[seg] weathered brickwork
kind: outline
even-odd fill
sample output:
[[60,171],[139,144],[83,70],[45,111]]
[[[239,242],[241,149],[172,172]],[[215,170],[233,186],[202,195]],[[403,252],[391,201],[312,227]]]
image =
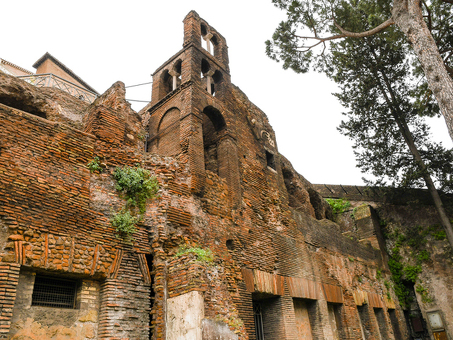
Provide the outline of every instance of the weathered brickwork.
[[[452,292],[453,282],[451,250],[447,242],[442,235],[439,219],[427,191],[423,190],[401,191],[395,190],[391,191],[375,188],[371,190],[363,187],[338,186],[330,185],[315,185],[316,189],[325,197],[347,199],[351,201],[355,224],[352,220],[350,211],[338,217],[340,228],[344,234],[376,249],[380,249],[382,257],[387,261],[395,248],[399,239],[402,244],[400,253],[402,257],[400,261],[403,266],[418,266],[417,257],[421,251],[427,256],[420,266],[420,272],[415,282],[405,281],[414,296],[414,301],[406,307],[405,314],[409,315],[408,319],[411,335],[417,337],[422,335],[433,336],[434,332],[427,321],[429,312],[439,312],[445,324],[444,328],[451,332],[452,318],[453,313],[451,301],[453,300]],[[388,315],[374,308],[377,320],[390,319],[390,326],[387,321],[387,329],[381,332],[393,331],[396,338],[403,338],[403,333],[397,320],[404,320],[401,310],[395,309],[389,310]],[[442,195],[443,202],[450,214],[453,200],[452,196]],[[388,273],[385,269],[381,273]],[[421,320],[418,315],[424,316]],[[381,289],[386,290],[381,284]]]
[[[390,279],[384,247],[365,215],[359,230],[368,232],[365,241],[359,241],[352,224],[334,222],[331,209],[314,187],[293,169],[290,162],[279,154],[275,134],[265,114],[249,100],[243,92],[231,83],[226,40],[193,10],[184,18],[184,47],[153,73],[152,101],[137,115],[126,101],[124,84],[117,82],[89,106],[65,93],[54,93],[50,96],[17,79],[0,75],[0,80],[6,89],[0,93],[0,276],[3,292],[0,338],[12,338],[33,325],[43,340],[52,339],[50,328],[76,335],[75,339],[172,339],[180,334],[193,334],[198,339],[330,339],[379,339],[408,339],[408,331],[394,291],[384,283]],[[122,238],[109,223],[113,214],[125,206],[124,198],[118,195],[112,174],[117,166],[138,164],[152,173],[160,184],[158,196],[147,201],[144,216],[132,238]],[[15,295],[33,296],[35,274],[78,281],[75,309],[27,305],[28,312],[12,311],[25,304],[23,296],[15,306]],[[71,315],[71,322],[51,324],[39,315],[41,308],[48,308],[54,316]],[[86,165],[97,158],[102,170],[91,173]],[[179,313],[178,306],[187,302],[187,313]],[[211,250],[213,258],[204,259],[199,254]],[[210,52],[202,47],[201,39],[207,42]],[[201,320],[191,320],[191,309]],[[61,101],[64,112],[54,111]],[[12,88],[27,90],[23,96]]]

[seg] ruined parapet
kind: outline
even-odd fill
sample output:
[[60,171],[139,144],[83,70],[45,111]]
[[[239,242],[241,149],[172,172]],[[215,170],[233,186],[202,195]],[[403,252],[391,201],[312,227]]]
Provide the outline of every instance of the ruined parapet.
[[135,111],[131,109],[130,103],[125,100],[125,88],[123,82],[116,82],[103,94],[96,99],[87,109],[84,115],[84,131],[94,135],[103,141],[113,145],[128,147],[132,147],[138,150],[144,150],[144,130],[141,124],[141,118]]
[[82,124],[82,116],[83,109],[87,107],[87,103],[72,96],[63,91],[53,88],[38,88],[28,83],[13,76],[0,72],[0,103],[11,107],[49,120],[55,122],[63,123],[73,127],[80,128]]
[[288,205],[299,212],[303,212],[318,219],[322,219],[327,218],[332,219],[332,211],[329,205],[315,189],[312,184],[294,170],[290,162],[284,157],[280,155],[282,167],[282,172],[286,189],[288,193]]

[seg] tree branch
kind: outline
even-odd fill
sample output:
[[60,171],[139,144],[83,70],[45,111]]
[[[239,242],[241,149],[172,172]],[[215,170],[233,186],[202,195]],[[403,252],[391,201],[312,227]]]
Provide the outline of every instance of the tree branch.
[[326,41],[338,39],[346,37],[346,35],[342,34],[340,34],[324,38],[321,38],[317,36],[300,36],[295,34],[291,32],[289,32],[292,36],[297,38],[304,39],[313,39],[318,40],[321,42],[326,42]]
[[361,38],[373,35],[377,33],[394,24],[394,19],[390,18],[378,26],[370,30],[358,33],[345,30],[334,21],[335,26],[339,29],[341,33],[333,36],[322,38],[317,36],[316,32],[314,36],[299,36],[292,32],[289,32],[293,37],[303,39],[313,39],[321,41],[319,42],[324,42],[328,41],[347,37],[356,38]]
[[386,28],[394,24],[395,24],[393,18],[390,18],[384,22],[376,27],[370,30],[362,32],[357,33],[355,32],[351,32],[344,29],[334,21],[335,26],[339,29],[342,34],[340,35],[343,35],[347,37],[356,38],[361,38],[373,35],[380,32]]
[[432,30],[432,21],[431,12],[429,8],[429,7],[424,0],[422,0],[422,2],[428,14],[428,28],[431,32]]

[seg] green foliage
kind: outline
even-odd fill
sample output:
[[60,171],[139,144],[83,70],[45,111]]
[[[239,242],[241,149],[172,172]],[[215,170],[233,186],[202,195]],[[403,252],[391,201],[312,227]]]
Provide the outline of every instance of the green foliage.
[[[146,200],[155,197],[159,189],[158,183],[155,177],[152,177],[149,171],[142,168],[137,163],[137,167],[117,167],[112,175],[116,181],[116,190],[120,192],[126,200],[126,205],[119,212],[115,213],[110,221],[112,225],[120,235],[130,239],[132,234],[136,232],[136,224],[142,219],[146,209]],[[137,214],[137,208],[139,214]]]
[[98,172],[100,172],[99,173],[103,171],[103,167],[100,162],[100,158],[97,156],[95,156],[94,159],[87,164],[87,168],[89,169],[91,173]]
[[[401,242],[402,238],[399,238],[398,230],[396,231],[397,239],[395,247],[392,249],[388,263],[389,268],[392,275],[393,287],[394,290],[402,307],[405,308],[411,303],[410,293],[406,286],[403,283],[403,270],[402,257],[400,254],[400,250]],[[390,285],[386,280],[384,284],[388,290]]]
[[244,324],[242,320],[238,318],[236,318],[232,316],[228,321],[228,325],[232,328],[237,330],[241,328]]
[[446,238],[446,232],[442,230],[437,232],[436,232],[431,235],[437,240],[445,240]]
[[130,235],[136,232],[136,225],[139,221],[139,219],[131,214],[130,211],[124,209],[114,214],[110,221],[113,227],[115,227],[116,231],[122,235],[128,237],[129,239]]
[[353,257],[349,256],[348,258],[350,262],[354,262],[355,261]]
[[175,255],[175,257],[179,257],[183,255],[191,253],[192,254],[196,255],[196,257],[198,261],[206,263],[213,262],[214,258],[214,256],[212,252],[209,248],[205,249],[198,247],[193,247],[181,246],[178,250],[178,251]]
[[382,274],[381,270],[378,269],[376,272],[376,279],[379,280],[382,278]]
[[419,250],[422,246],[426,245],[427,241],[423,233],[419,231],[411,234],[411,238],[407,241],[408,245],[414,249]]
[[430,255],[428,251],[427,250],[423,250],[419,252],[417,256],[417,262],[426,262],[430,260]]
[[344,212],[349,208],[351,207],[351,203],[349,201],[339,198],[341,199],[333,199],[327,198],[326,201],[328,202],[332,209],[334,214],[340,214]]
[[[397,229],[392,233],[388,234],[389,239],[394,240],[394,246],[391,251],[390,258],[388,263],[392,276],[392,280],[394,283],[394,290],[403,308],[406,308],[411,302],[410,292],[403,283],[404,280],[417,283],[419,275],[422,271],[422,263],[431,260],[429,250],[423,249],[426,244],[426,237],[437,233],[443,227],[439,226],[431,226],[426,228],[422,226],[416,226],[406,236]],[[415,261],[414,265],[403,265],[404,258],[400,253],[402,248],[408,249],[408,247],[414,251],[409,252]],[[427,302],[431,299],[428,294],[421,285],[417,285],[418,292],[421,294],[423,302]],[[389,283],[385,281],[384,284],[389,290]]]
[[142,214],[145,212],[147,199],[155,197],[159,189],[158,183],[155,177],[152,177],[149,171],[138,166],[134,167],[125,166],[116,168],[113,175],[116,181],[116,189],[123,194],[126,200],[126,207],[130,208],[133,207],[137,207]]
[[409,265],[404,267],[403,269],[406,279],[414,283],[416,282],[418,278],[418,274],[421,273],[422,270],[421,265],[418,264],[414,266]]
[[428,291],[425,287],[420,284],[419,283],[416,287],[416,292],[420,294],[423,303],[430,303],[434,301],[432,297],[430,296]]
[[[271,40],[266,41],[266,54],[272,59],[283,62],[283,69],[290,68],[299,73],[307,72],[311,68],[322,71],[338,84],[341,90],[336,96],[345,108],[347,119],[339,127],[340,132],[351,139],[359,168],[373,178],[368,184],[378,186],[424,187],[426,175],[430,174],[440,189],[446,192],[453,192],[453,152],[430,140],[429,128],[422,117],[438,115],[440,111],[433,94],[429,89],[422,71],[404,34],[394,25],[376,34],[361,38],[345,38],[337,25],[350,32],[363,32],[373,29],[392,16],[392,2],[365,0],[326,1],[320,0],[301,1],[273,0],[274,5],[286,12],[286,18],[277,28]],[[422,9],[428,21],[433,36],[446,64],[453,69],[453,54],[449,53],[453,47],[453,24],[450,5],[438,0],[423,2]],[[414,149],[407,144],[415,145],[424,164],[414,158]],[[333,36],[340,38],[322,42],[319,38]],[[406,137],[411,134],[413,143]]]

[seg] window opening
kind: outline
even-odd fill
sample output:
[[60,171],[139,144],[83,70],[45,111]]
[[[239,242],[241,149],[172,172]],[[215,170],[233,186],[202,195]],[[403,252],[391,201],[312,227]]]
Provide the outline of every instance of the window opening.
[[203,24],[201,24],[201,29],[202,43],[202,47],[206,50],[211,54],[213,54],[211,48],[211,40],[213,36],[208,30],[208,28]]
[[273,169],[274,170],[276,170],[274,154],[270,153],[271,152],[266,151],[266,158],[267,166]]
[[63,279],[38,275],[36,275],[35,280],[32,297],[32,306],[39,306],[61,308],[75,309],[76,307],[77,281],[73,280]]
[[37,107],[39,106],[34,104],[36,103],[26,104],[25,105],[24,101],[18,99],[18,98],[6,96],[7,95],[3,96],[0,95],[0,103],[13,108],[24,111],[29,113],[43,118],[47,118],[46,113],[39,108]]
[[253,301],[254,320],[255,324],[256,339],[259,340],[264,340],[264,330],[263,325],[262,310],[261,305],[258,301]]
[[[216,73],[216,71],[212,70],[211,69],[209,62],[204,59],[203,58],[201,65],[201,71],[202,85],[203,87],[209,94],[214,95],[215,93],[215,81],[213,77]],[[217,70],[218,74],[214,77],[217,79],[221,78],[221,74]]]
[[213,73],[211,83],[211,95],[215,96],[217,91],[218,86],[222,80],[223,77],[221,72],[217,70]]
[[388,336],[387,325],[386,320],[384,314],[384,312],[382,308],[374,308],[374,311],[378,325],[380,336],[381,334],[381,339],[386,339]]
[[232,239],[228,239],[226,242],[226,246],[228,250],[234,250],[234,243]]
[[397,312],[393,309],[389,309],[388,311],[395,337],[395,339],[401,339],[403,338],[401,329],[399,323],[396,313]]
[[416,299],[414,283],[410,281],[403,280],[403,284],[405,285],[408,290],[409,294],[406,301],[411,301],[408,310],[404,310],[404,314],[406,321],[410,334],[414,338],[420,338],[429,337],[427,326],[424,319],[419,306]]
[[172,91],[173,85],[173,78],[168,70],[165,70],[162,75],[162,82],[164,94],[166,95]]
[[202,37],[205,42],[203,47],[212,55],[213,53],[212,54],[211,42],[211,38],[214,36],[210,33],[209,33]]
[[172,88],[173,92],[175,90],[180,86],[181,82],[181,71],[182,61],[180,60],[178,60],[174,65],[173,69],[169,71],[169,74],[172,78]]
[[211,54],[216,57],[218,57],[220,53],[218,41],[216,36],[214,35],[213,34],[210,40],[211,44]]
[[207,27],[203,24],[201,24],[201,33],[203,36],[207,34]]

